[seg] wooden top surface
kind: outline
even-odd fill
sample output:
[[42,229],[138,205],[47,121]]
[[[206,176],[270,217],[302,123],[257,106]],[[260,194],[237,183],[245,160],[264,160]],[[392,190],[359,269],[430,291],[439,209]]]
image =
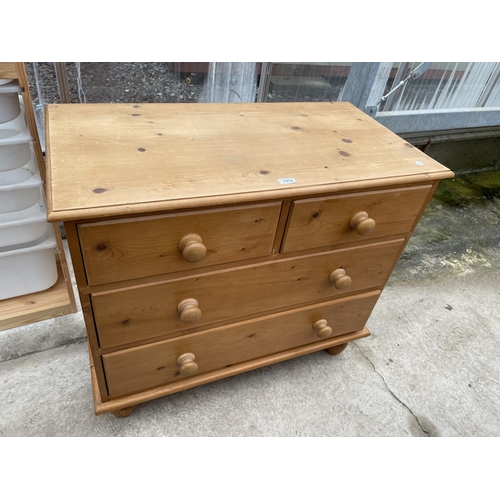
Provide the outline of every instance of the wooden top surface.
[[[300,196],[438,179],[454,176],[452,172],[403,140],[349,103],[260,103],[256,104],[62,104],[48,105],[46,118],[48,211],[50,221],[113,216],[271,199],[282,196]],[[295,178],[295,184],[281,184],[278,179]]]

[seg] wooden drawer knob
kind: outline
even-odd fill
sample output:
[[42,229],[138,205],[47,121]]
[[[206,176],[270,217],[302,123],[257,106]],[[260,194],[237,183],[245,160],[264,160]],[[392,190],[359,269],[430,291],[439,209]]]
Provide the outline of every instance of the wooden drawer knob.
[[202,314],[200,309],[198,307],[198,300],[191,298],[187,298],[189,299],[185,299],[178,304],[178,311],[180,314],[180,318],[182,322],[187,323],[193,323],[200,320]]
[[191,353],[185,353],[178,357],[177,363],[180,367],[179,371],[181,375],[190,375],[194,373],[198,370],[198,366],[195,361],[195,355]]
[[332,328],[327,325],[327,321],[325,319],[321,319],[321,320],[316,321],[313,326],[313,328],[317,330],[317,336],[321,339],[327,338],[331,336],[332,334]]
[[349,287],[352,281],[350,277],[346,273],[344,269],[340,268],[331,273],[329,278],[330,282],[334,284],[335,288],[339,290],[343,290]]
[[203,243],[202,239],[199,235],[195,234],[187,234],[180,240],[179,244],[179,248],[181,251],[184,259],[188,262],[192,263],[196,263],[200,261],[205,257],[207,253],[207,249]]
[[362,211],[357,213],[352,217],[350,221],[350,225],[359,235],[364,236],[370,234],[374,230],[376,225],[375,221],[371,218],[369,218],[366,212]]

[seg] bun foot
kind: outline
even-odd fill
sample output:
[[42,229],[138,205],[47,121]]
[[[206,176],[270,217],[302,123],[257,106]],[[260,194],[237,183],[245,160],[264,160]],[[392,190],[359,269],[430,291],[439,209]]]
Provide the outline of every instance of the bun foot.
[[343,343],[345,344],[342,344],[325,349],[326,352],[331,355],[337,355],[341,353],[347,346],[347,343]]
[[135,409],[137,405],[133,405],[128,407],[127,407],[111,412],[115,417],[120,418],[125,418],[131,415]]

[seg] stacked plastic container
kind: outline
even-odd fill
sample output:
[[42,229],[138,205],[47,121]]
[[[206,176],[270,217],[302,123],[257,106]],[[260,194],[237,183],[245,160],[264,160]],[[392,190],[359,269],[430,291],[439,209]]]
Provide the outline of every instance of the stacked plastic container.
[[21,94],[21,89],[15,80],[0,79],[0,300],[48,289],[57,281],[58,275],[55,254],[56,244],[51,225],[47,221],[43,185],[33,148],[31,135],[27,124]]

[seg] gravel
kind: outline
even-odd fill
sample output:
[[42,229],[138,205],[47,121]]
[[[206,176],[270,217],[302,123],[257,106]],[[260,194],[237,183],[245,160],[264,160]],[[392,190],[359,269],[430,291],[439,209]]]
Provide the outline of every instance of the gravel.
[[[173,70],[172,63],[140,63],[136,62],[124,63],[81,63],[81,81],[84,94],[79,92],[77,78],[77,66],[75,62],[65,63],[71,102],[76,103],[82,102],[99,103],[163,102],[167,103],[190,102],[198,102],[203,88],[203,84],[196,82],[193,77],[189,79]],[[42,62],[40,63],[26,63],[26,67],[32,98],[35,105],[40,104],[37,88],[37,82],[42,104],[61,102],[56,76],[54,62]]]

